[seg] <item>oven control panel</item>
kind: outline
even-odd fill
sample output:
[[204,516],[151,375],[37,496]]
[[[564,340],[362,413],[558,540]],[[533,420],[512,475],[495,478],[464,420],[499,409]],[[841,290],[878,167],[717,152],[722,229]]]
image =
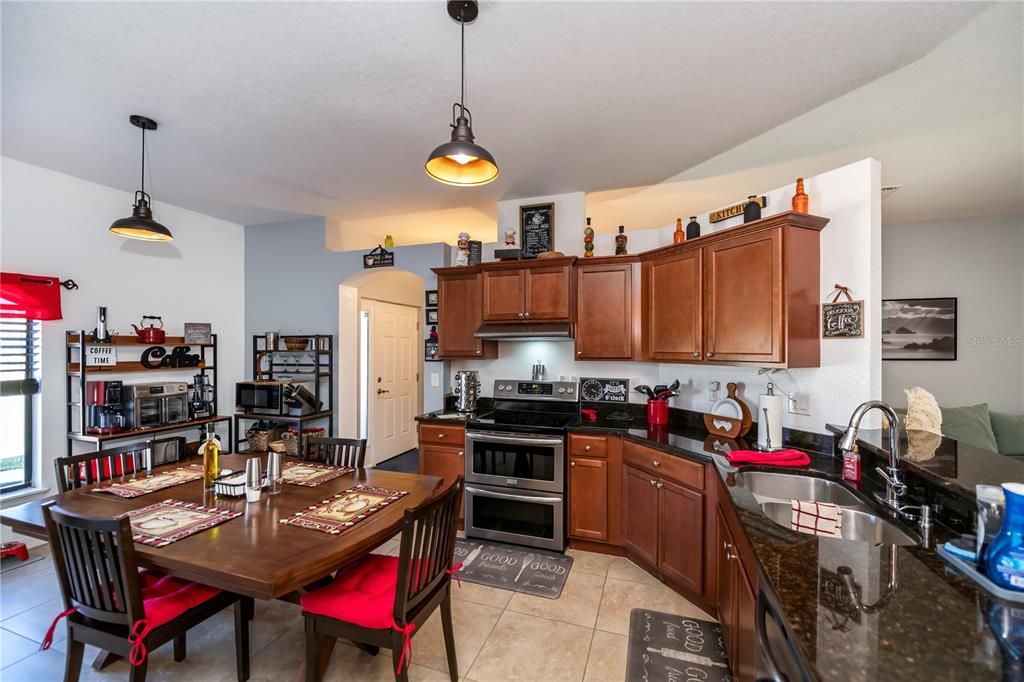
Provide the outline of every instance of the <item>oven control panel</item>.
[[575,401],[579,400],[577,383],[573,382],[558,382],[503,380],[495,380],[494,385],[493,397],[497,399],[520,398],[518,399]]

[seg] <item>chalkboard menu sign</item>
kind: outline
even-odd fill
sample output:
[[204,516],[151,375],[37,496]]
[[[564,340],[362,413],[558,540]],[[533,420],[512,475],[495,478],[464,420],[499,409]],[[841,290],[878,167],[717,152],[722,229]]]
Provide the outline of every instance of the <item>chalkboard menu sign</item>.
[[482,242],[478,240],[469,240],[469,255],[468,266],[480,265],[482,261]]
[[863,323],[863,315],[864,305],[863,301],[851,301],[822,304],[822,334],[824,338],[862,338],[864,334]]
[[554,203],[520,206],[520,245],[522,258],[536,258],[538,254],[554,249]]

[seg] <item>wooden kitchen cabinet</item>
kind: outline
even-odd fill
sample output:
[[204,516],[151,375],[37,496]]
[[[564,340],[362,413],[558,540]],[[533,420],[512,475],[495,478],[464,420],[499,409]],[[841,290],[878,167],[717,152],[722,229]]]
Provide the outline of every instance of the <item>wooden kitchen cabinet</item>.
[[621,541],[622,509],[622,442],[619,436],[590,435],[572,433],[568,438],[569,465],[568,476],[568,535],[572,539],[608,545],[619,545]]
[[492,359],[497,357],[498,345],[496,341],[486,341],[473,336],[483,321],[482,294],[482,277],[478,268],[434,268],[438,282],[439,330],[438,334],[439,356],[444,359],[470,358],[477,359]]
[[640,308],[638,262],[634,259],[625,262],[619,257],[576,263],[576,320],[575,352],[577,360],[633,360],[637,348]]
[[758,654],[758,640],[755,628],[756,606],[756,581],[751,581],[741,558],[742,554],[726,521],[723,509],[717,511],[717,573],[719,620],[723,630],[723,634],[734,678],[741,680],[754,680],[757,676]]
[[703,543],[704,495],[664,479],[659,479],[658,485],[659,531],[657,564],[663,574],[698,594],[703,593],[703,572],[704,558]]
[[702,251],[697,248],[646,261],[643,266],[643,280],[644,300],[643,309],[645,352],[648,359],[670,361],[700,361],[703,356],[703,316],[702,312],[703,286]]
[[[419,474],[437,476],[443,480],[442,487],[448,487],[460,474],[465,476],[465,428],[460,426],[425,424],[420,423],[419,428]],[[463,513],[460,505],[460,519]]]
[[517,263],[504,263],[485,267],[482,272],[483,319],[490,322],[529,321],[572,321],[572,265],[576,258],[540,259],[529,264]]
[[623,469],[623,546],[651,566],[657,566],[659,533],[659,505],[656,485],[657,479],[642,470],[626,465]]

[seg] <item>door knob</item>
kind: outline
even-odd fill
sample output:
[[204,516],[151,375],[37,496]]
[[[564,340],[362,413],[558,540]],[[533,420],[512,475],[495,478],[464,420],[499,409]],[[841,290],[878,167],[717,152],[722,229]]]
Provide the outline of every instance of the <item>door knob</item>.
[[589,451],[588,452],[592,450],[592,446],[588,444],[584,447],[585,451]]
[[657,481],[655,480],[651,480],[649,481],[652,486],[656,486],[657,485]]
[[570,464],[571,467],[575,467],[576,466],[576,462],[575,461],[571,461]]
[[661,464],[662,463],[658,460],[652,460],[652,465],[655,467],[659,467]]
[[713,357],[713,352],[708,352],[707,355],[708,359],[709,358]]
[[663,483],[662,482],[658,482],[656,485],[656,488],[660,489],[663,487]]
[[446,434],[444,433],[440,433],[436,435],[439,439],[443,439],[446,438]]
[[530,317],[530,313],[528,312],[527,312],[523,315],[526,317]]
[[464,456],[464,452],[465,451],[461,450],[458,452],[458,456],[462,457]]
[[701,355],[700,352],[696,351],[695,350],[692,354],[694,358],[698,358],[699,359]]
[[391,392],[389,390],[385,389],[378,388],[377,391],[377,393],[378,395],[387,393]]
[[579,356],[583,355],[582,354],[582,351],[577,351],[576,355]]

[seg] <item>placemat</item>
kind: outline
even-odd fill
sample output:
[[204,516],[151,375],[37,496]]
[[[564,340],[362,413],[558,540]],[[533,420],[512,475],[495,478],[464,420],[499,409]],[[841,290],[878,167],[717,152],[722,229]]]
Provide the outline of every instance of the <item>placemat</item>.
[[156,547],[162,547],[240,516],[242,512],[206,507],[197,504],[169,499],[128,513],[133,533],[133,539],[137,542]]
[[675,682],[682,679],[699,680],[706,682],[727,682],[732,679],[720,624],[711,621],[637,608],[631,610],[626,671],[626,680],[643,680],[647,682]]
[[289,484],[310,487],[315,487],[323,483],[351,473],[355,470],[350,467],[336,467],[306,462],[286,462],[283,467],[282,476],[282,481]]
[[123,498],[134,498],[187,482],[203,478],[203,469],[201,465],[194,464],[186,467],[182,467],[150,476],[114,483],[108,486],[94,488],[93,492],[111,493]]
[[280,521],[283,524],[288,524],[333,534],[340,534],[406,495],[407,491],[380,488],[362,485],[358,485],[332,496],[320,503]]
[[551,599],[559,598],[573,564],[573,557],[550,551],[461,538],[456,541],[454,554],[455,560],[462,563],[462,568],[457,574],[461,580]]

